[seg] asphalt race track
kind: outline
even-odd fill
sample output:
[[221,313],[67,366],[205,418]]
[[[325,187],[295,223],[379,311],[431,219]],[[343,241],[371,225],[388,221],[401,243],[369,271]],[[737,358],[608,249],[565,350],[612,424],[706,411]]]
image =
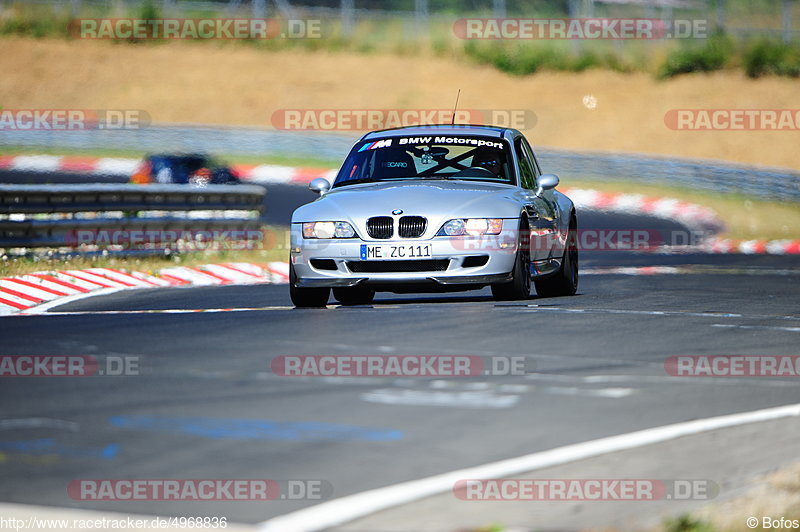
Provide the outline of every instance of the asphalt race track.
[[[679,378],[668,375],[664,360],[673,355],[796,355],[800,331],[800,257],[773,256],[650,254],[608,251],[583,253],[579,295],[567,298],[531,298],[526,301],[497,303],[488,290],[451,294],[403,295],[379,294],[373,306],[318,309],[292,309],[286,285],[271,285],[135,290],[84,299],[55,308],[45,315],[0,318],[0,355],[79,355],[138,357],[140,375],[73,378],[4,378],[0,383],[2,420],[41,419],[46,421],[0,425],[0,470],[6,480],[0,489],[0,501],[140,514],[226,516],[234,522],[254,523],[317,503],[309,500],[256,502],[81,501],[67,495],[67,486],[75,479],[229,479],[248,478],[321,480],[334,497],[589,440],[672,423],[798,403],[798,386],[794,380],[778,378]],[[270,361],[281,355],[347,355],[477,355],[483,357],[525,357],[528,375],[433,379],[281,377],[270,371]],[[667,232],[681,227],[665,221],[587,212],[579,215],[583,229],[646,228]],[[269,213],[287,212],[308,193],[293,189],[268,194]],[[623,275],[607,269],[621,266],[681,266],[671,274]],[[648,462],[661,465],[661,475],[670,478],[669,462],[654,450]],[[717,478],[718,471],[703,471],[702,462],[694,468],[695,478]],[[748,439],[754,452],[771,439]],[[563,522],[538,523],[559,530]]]

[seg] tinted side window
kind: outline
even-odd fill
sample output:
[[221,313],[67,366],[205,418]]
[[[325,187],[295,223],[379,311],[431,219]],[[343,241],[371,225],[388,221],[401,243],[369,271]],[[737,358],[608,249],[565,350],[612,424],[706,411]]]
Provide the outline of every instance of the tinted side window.
[[533,173],[532,188],[537,188],[538,184],[538,178],[541,174],[541,172],[535,157],[532,149],[526,139],[522,139],[522,145],[527,157],[531,161],[531,165]]
[[527,154],[522,143],[523,138],[517,138],[515,141],[515,152],[519,163],[520,179],[520,185],[524,188],[533,190],[535,181],[533,166]]

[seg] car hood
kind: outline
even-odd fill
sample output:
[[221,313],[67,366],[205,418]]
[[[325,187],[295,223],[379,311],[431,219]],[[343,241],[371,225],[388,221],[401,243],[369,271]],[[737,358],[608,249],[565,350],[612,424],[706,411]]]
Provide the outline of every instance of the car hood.
[[296,209],[292,218],[293,223],[312,221],[347,221],[353,224],[361,235],[366,234],[364,230],[367,219],[373,216],[391,216],[394,210],[403,210],[402,215],[415,215],[427,217],[429,222],[426,233],[435,232],[447,219],[469,217],[517,218],[520,212],[519,188],[510,185],[502,184],[439,180],[409,180],[409,181],[357,184],[334,189],[313,202]]

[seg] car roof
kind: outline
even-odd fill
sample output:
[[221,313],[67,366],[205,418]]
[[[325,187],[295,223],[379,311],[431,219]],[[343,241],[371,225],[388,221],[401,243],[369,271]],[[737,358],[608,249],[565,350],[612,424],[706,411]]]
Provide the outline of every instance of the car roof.
[[361,140],[365,140],[378,138],[395,137],[414,135],[436,134],[445,135],[467,135],[488,137],[495,138],[504,138],[506,133],[521,134],[516,130],[509,128],[487,125],[463,124],[431,124],[433,125],[415,126],[410,126],[388,129],[373,131],[363,136]]
[[156,153],[154,154],[150,154],[145,157],[150,158],[158,158],[172,160],[201,159],[209,159],[208,155],[204,154],[196,153]]

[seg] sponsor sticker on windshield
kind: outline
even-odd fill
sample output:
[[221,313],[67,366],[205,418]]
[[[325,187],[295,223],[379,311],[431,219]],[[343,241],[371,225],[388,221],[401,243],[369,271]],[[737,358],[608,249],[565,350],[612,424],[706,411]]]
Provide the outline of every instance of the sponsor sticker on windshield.
[[504,149],[504,143],[478,138],[443,136],[428,136],[424,137],[406,137],[398,139],[398,145],[436,144],[455,145],[459,145],[479,147],[488,147],[500,149]]
[[359,152],[369,150],[380,148],[389,147],[392,145],[392,139],[382,139],[366,144],[359,149]]

